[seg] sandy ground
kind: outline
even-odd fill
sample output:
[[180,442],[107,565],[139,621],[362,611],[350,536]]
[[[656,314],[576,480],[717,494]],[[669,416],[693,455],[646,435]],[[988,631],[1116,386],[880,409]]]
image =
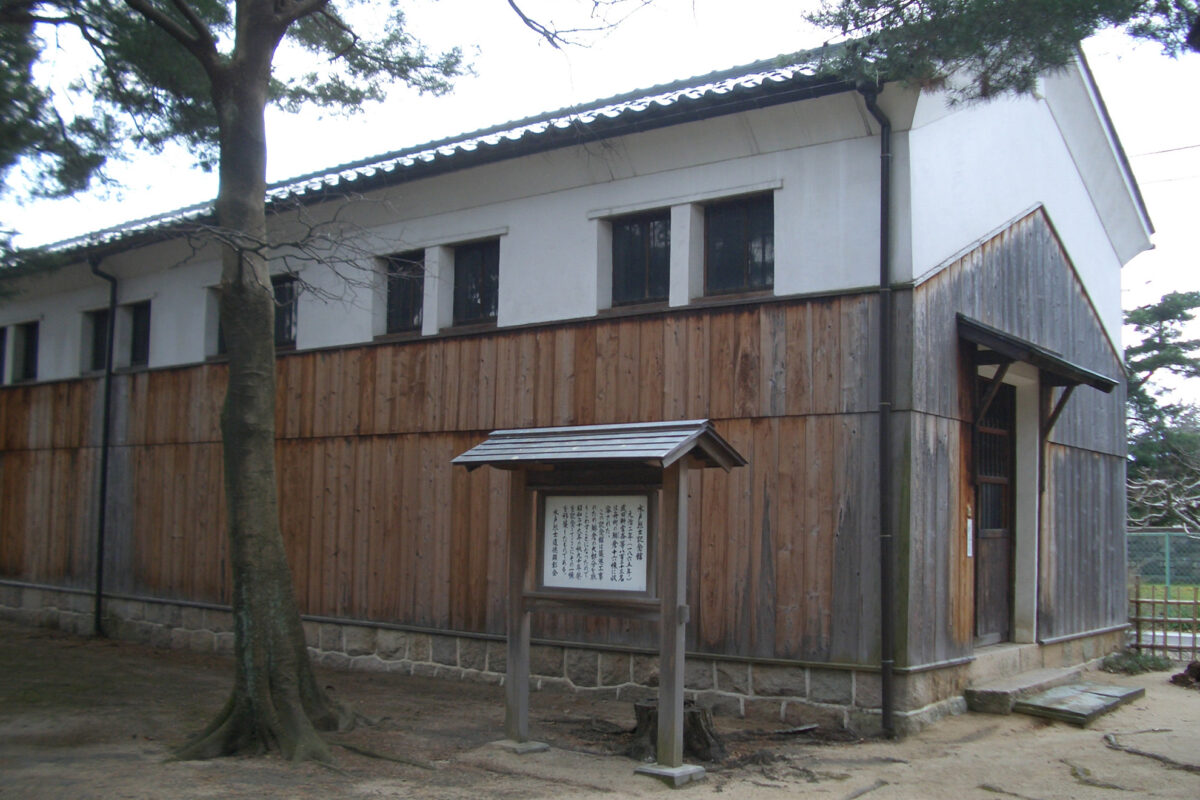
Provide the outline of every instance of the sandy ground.
[[[203,725],[224,699],[232,670],[226,659],[88,639],[0,623],[0,798],[470,798],[694,797],[757,798],[1030,798],[1200,797],[1200,692],[1170,686],[1165,672],[1130,678],[1096,673],[1097,680],[1146,687],[1146,696],[1082,729],[1021,716],[967,715],[950,719],[902,742],[843,742],[767,729],[738,720],[716,719],[732,753],[725,763],[708,765],[707,779],[676,791],[632,771],[637,763],[621,755],[633,717],[630,703],[587,700],[557,693],[534,693],[531,723],[535,737],[552,745],[549,752],[518,757],[492,746],[502,730],[503,702],[500,688],[391,675],[322,672],[321,677],[336,697],[376,721],[334,739],[352,746],[413,760],[413,764],[379,760],[337,746],[334,766],[287,763],[276,757],[179,762],[168,761],[170,750]],[[1105,742],[1106,733],[1122,746],[1143,751],[1142,755],[1115,750]]]

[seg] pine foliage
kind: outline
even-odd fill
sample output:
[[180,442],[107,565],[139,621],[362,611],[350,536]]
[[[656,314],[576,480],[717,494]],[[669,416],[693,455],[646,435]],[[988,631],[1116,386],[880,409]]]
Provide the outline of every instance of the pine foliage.
[[[219,126],[211,98],[214,70],[202,68],[205,61],[218,68],[233,58],[241,26],[272,23],[270,19],[255,22],[231,0],[125,0],[0,0],[0,176],[4,189],[14,190],[14,171],[23,175],[19,191],[34,196],[63,196],[78,193],[105,179],[104,165],[127,154],[130,144],[141,151],[158,152],[169,142],[182,143],[204,169],[215,169],[219,151]],[[293,0],[273,4],[293,16],[300,6],[303,12],[285,28],[281,51],[303,54],[289,63],[320,66],[287,71],[277,66],[270,77],[269,102],[292,112],[309,105],[351,114],[370,101],[381,100],[393,85],[406,84],[422,91],[443,92],[464,69],[460,50],[432,54],[408,32],[398,1],[380,3],[367,0]],[[77,74],[72,81],[53,80],[62,74]]]
[[847,40],[833,57],[833,67],[865,81],[904,80],[926,86],[942,86],[952,74],[956,77],[950,95],[959,100],[987,99],[1007,92],[1028,93],[1035,90],[1039,74],[1064,67],[1076,56],[1078,43],[1103,28],[1122,27],[1131,35],[1155,41],[1170,55],[1200,48],[1197,0],[827,0],[808,20],[822,27],[839,32]]
[[1128,514],[1132,526],[1186,526],[1200,529],[1200,408],[1191,403],[1174,401],[1161,381],[1168,375],[1178,381],[1200,377],[1200,340],[1185,338],[1184,326],[1193,320],[1200,305],[1200,292],[1171,292],[1156,302],[1127,311],[1124,321],[1136,340],[1125,349],[1128,396],[1127,420],[1129,441],[1128,486]]

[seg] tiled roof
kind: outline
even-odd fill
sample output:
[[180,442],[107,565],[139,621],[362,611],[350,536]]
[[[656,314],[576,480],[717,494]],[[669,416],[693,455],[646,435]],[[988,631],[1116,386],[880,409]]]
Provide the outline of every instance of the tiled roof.
[[[428,175],[583,142],[809,97],[849,89],[849,85],[821,68],[830,50],[817,50],[772,59],[633,92],[500,125],[337,166],[270,185],[267,191],[268,209],[318,200],[329,193],[360,192]],[[180,227],[212,219],[214,204],[209,201],[54,243],[44,249],[59,254],[99,247],[133,245],[144,237],[168,236]]]
[[679,421],[504,430],[493,431],[485,441],[454,458],[452,463],[474,469],[486,465],[504,469],[527,468],[539,465],[583,465],[648,463],[665,469],[686,455],[694,454],[701,465],[728,469],[746,465],[746,460],[719,435],[708,420]]

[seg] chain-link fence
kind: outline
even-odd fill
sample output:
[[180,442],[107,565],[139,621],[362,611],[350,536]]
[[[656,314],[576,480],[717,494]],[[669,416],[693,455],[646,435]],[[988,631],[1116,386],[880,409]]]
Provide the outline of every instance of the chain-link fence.
[[1127,547],[1130,582],[1129,596],[1133,646],[1139,649],[1176,658],[1197,659],[1200,634],[1200,535],[1181,528],[1130,529],[1127,533]]

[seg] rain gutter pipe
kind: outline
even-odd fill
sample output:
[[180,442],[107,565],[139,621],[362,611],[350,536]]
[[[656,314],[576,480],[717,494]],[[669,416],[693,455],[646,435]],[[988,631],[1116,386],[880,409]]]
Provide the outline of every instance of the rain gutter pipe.
[[892,311],[890,241],[891,207],[891,173],[892,157],[890,120],[877,105],[879,87],[875,85],[858,86],[868,110],[880,125],[880,244],[879,267],[879,435],[878,448],[880,595],[880,665],[882,729],[889,738],[895,736],[894,715],[894,660],[895,644],[894,596],[895,592],[893,527],[891,493],[891,420],[893,385],[890,352],[892,333]]
[[94,635],[101,637],[105,636],[102,619],[103,579],[105,556],[108,468],[111,432],[110,420],[112,389],[114,338],[117,301],[117,278],[99,268],[102,259],[93,255],[88,257],[91,273],[109,283],[109,299],[107,317],[100,454],[100,472],[98,502],[96,546],[96,560],[93,623]]

